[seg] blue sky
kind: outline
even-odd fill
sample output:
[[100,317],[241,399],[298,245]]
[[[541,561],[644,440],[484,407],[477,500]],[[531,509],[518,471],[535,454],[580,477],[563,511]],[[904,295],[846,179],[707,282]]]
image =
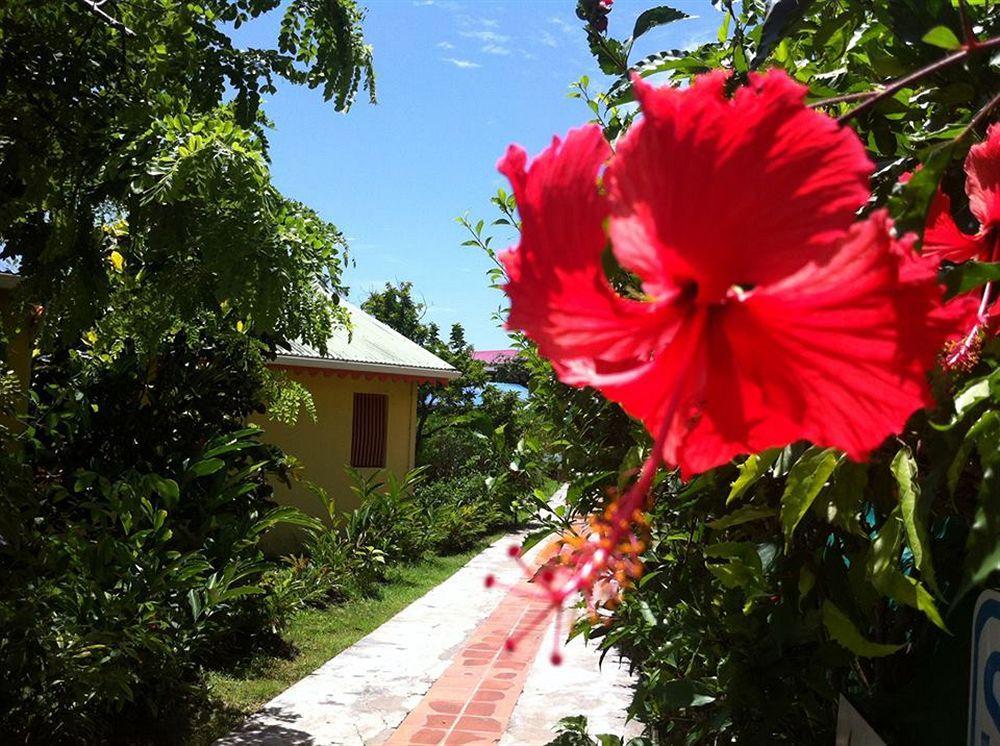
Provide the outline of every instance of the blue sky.
[[[465,326],[469,340],[480,349],[507,347],[506,336],[490,318],[504,298],[489,287],[485,275],[491,263],[475,249],[460,246],[466,237],[453,218],[468,211],[471,217],[494,217],[488,198],[505,182],[494,167],[509,142],[519,143],[535,154],[553,137],[589,119],[584,103],[567,97],[570,83],[587,73],[597,85],[605,80],[592,61],[571,0],[489,2],[474,0],[368,0],[365,33],[374,50],[379,104],[371,106],[362,97],[347,115],[336,114],[317,92],[285,85],[265,105],[276,128],[270,138],[274,182],[284,193],[311,206],[348,236],[354,265],[345,274],[355,303],[386,281],[410,280],[429,306],[428,317],[446,331],[456,320]],[[671,5],[697,17],[651,31],[637,43],[632,59],[660,49],[687,46],[711,38],[721,17],[708,0],[674,0]],[[637,15],[656,1],[616,0],[610,19],[611,34],[626,37]],[[277,17],[243,27],[237,35],[238,44],[274,44]],[[501,232],[497,239],[503,247],[514,238]]]

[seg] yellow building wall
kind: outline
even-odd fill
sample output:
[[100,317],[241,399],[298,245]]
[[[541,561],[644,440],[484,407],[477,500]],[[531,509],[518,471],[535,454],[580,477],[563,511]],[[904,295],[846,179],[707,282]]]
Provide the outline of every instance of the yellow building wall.
[[[384,394],[388,396],[386,469],[400,475],[413,468],[416,420],[417,382],[404,380],[379,381],[343,376],[319,369],[289,368],[284,371],[289,378],[302,384],[311,392],[316,408],[316,422],[303,413],[292,427],[260,417],[256,423],[265,430],[264,439],[280,447],[299,462],[298,478],[291,489],[282,484],[275,484],[275,499],[279,504],[296,506],[311,515],[327,521],[325,509],[319,497],[307,488],[303,482],[308,481],[322,487],[334,501],[339,513],[358,508],[358,498],[351,489],[351,481],[346,471],[350,461],[354,393]],[[265,536],[265,546],[271,553],[286,553],[297,550],[301,542],[301,531],[288,527],[278,527]],[[369,475],[379,469],[360,469]]]

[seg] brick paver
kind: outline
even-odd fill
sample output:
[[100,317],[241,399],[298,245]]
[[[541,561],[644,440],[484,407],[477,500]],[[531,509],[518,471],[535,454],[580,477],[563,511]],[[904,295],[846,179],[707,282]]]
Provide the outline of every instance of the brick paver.
[[[499,743],[548,627],[549,607],[532,594],[527,583],[523,582],[507,592],[494,611],[469,637],[451,664],[387,742],[387,746],[408,746],[412,744],[463,744],[470,746]],[[513,651],[505,649],[505,641],[510,637],[518,642]]]

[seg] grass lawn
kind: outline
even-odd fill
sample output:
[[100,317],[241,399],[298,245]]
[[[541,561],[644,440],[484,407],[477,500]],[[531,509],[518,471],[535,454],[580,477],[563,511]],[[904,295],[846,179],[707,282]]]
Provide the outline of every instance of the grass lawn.
[[186,743],[207,744],[227,733],[267,701],[379,626],[409,604],[449,577],[497,537],[488,537],[468,552],[447,556],[432,556],[413,564],[392,567],[389,572],[389,582],[380,588],[380,598],[352,600],[320,610],[306,610],[297,614],[283,634],[284,639],[294,647],[296,654],[288,659],[261,655],[254,658],[238,672],[209,672],[208,679],[214,699],[211,709],[198,717]]

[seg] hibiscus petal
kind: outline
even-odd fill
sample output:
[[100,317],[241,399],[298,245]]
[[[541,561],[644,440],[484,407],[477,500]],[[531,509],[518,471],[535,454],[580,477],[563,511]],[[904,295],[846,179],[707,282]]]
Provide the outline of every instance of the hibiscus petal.
[[[576,359],[611,361],[645,361],[664,329],[659,305],[622,298],[611,288],[603,270],[602,257],[608,242],[603,228],[608,211],[606,200],[598,188],[598,172],[610,155],[610,148],[598,126],[588,126],[571,131],[563,143],[558,138],[528,166],[525,150],[512,146],[497,166],[511,181],[522,221],[520,244],[499,255],[509,277],[505,290],[512,302],[507,327],[525,331],[536,343],[541,353],[566,372]],[[572,382],[586,383],[577,376]]]
[[965,234],[956,224],[951,213],[951,201],[949,196],[939,189],[933,198],[928,212],[922,247],[922,252],[927,255],[936,257],[939,261],[946,259],[957,263],[980,257],[986,247],[982,237]]
[[794,272],[808,262],[826,259],[869,196],[868,179],[874,168],[856,134],[826,115],[803,106],[806,89],[779,71],[752,76],[750,85],[739,89],[731,99],[725,96],[726,72],[702,75],[688,89],[655,88],[636,78],[633,83],[644,116],[619,143],[606,175],[611,212],[610,233],[618,262],[643,278],[645,291],[656,298],[682,279],[697,279],[700,293],[719,294],[734,284],[744,286],[766,284]]
[[935,276],[936,260],[914,254],[908,243],[891,239],[891,223],[881,211],[853,227],[826,264],[811,264],[776,284],[755,289],[745,300],[700,312],[640,376],[624,385],[600,386],[602,392],[644,422],[651,433],[660,432],[670,390],[682,387],[681,406],[664,442],[664,459],[689,475],[715,467],[742,453],[756,452],[802,439],[843,450],[854,459],[862,459],[892,434],[900,432],[913,411],[933,403],[925,374],[932,368],[946,337],[960,330],[964,314],[941,314],[941,289]]
[[970,150],[965,163],[966,177],[966,189],[970,202],[970,209],[979,221],[983,232],[1000,225],[1000,122],[989,127],[985,141],[974,146]]
[[[838,447],[854,459],[863,459],[890,435],[901,431],[914,411],[933,403],[925,374],[933,367],[946,337],[953,331],[947,323],[931,323],[943,293],[936,279],[934,258],[915,256],[909,244],[894,241],[887,213],[881,211],[854,226],[826,266],[808,266],[795,275],[752,296],[725,321],[727,338],[745,402],[765,405],[761,410],[745,409],[746,450],[753,452],[802,438],[817,445]],[[718,397],[710,397],[704,420],[729,440],[737,440],[743,433],[734,427],[733,414],[719,407]]]

